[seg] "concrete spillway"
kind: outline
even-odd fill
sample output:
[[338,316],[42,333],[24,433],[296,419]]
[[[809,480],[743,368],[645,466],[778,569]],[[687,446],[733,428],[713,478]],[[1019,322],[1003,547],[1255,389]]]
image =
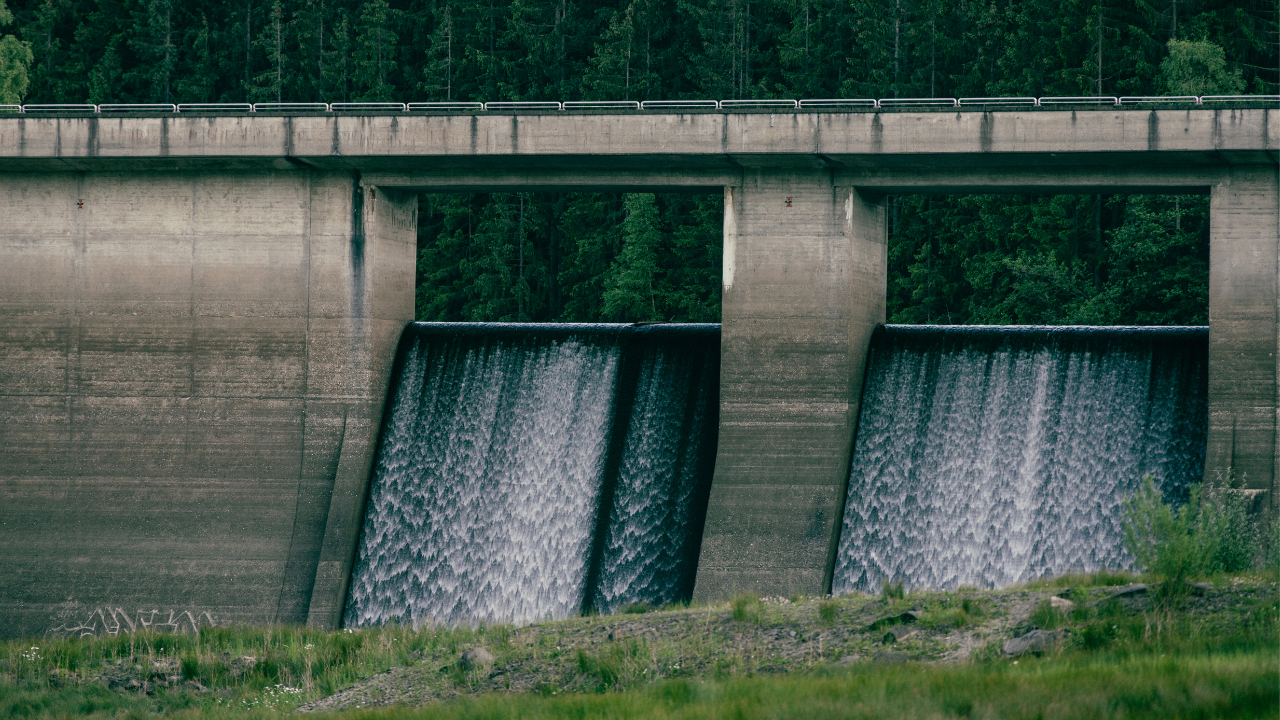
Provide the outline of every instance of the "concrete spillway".
[[716,326],[567,326],[418,324],[405,333],[379,450],[344,622],[349,627],[381,623],[396,618],[418,622],[526,621],[575,614],[585,605],[607,611],[634,602],[664,603],[691,595],[715,448],[718,340]]
[[1132,562],[1122,548],[1121,501],[1136,489],[1143,475],[1152,474],[1169,497],[1176,497],[1204,474],[1208,328],[983,328],[890,326],[879,329],[873,337],[832,592],[877,592],[885,581],[901,581],[910,587],[1002,586],[1069,571],[1125,567]]

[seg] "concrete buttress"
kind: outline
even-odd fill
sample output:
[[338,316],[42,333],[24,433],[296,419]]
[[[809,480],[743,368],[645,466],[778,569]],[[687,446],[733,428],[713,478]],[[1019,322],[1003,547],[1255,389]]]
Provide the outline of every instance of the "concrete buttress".
[[351,172],[219,171],[0,174],[0,207],[17,208],[0,226],[0,359],[0,637],[108,633],[149,625],[176,630],[229,622],[302,623],[313,613],[331,625],[343,591],[315,568],[320,557],[340,564],[359,530],[358,516],[396,343],[413,310],[416,202],[363,185]]
[[852,434],[857,417],[866,351],[873,326],[884,321],[887,262],[884,200],[836,185],[829,171],[748,170],[741,184],[725,190],[720,433],[716,465],[696,584],[695,600],[713,600],[748,590],[766,595],[821,594],[829,590],[829,568],[842,514]]

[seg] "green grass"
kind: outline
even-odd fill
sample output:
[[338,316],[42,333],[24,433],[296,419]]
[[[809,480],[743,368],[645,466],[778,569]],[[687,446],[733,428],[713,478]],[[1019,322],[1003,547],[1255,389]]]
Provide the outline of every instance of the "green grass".
[[[424,679],[446,690],[436,696],[463,698],[420,710],[350,711],[345,715],[388,717],[672,717],[1276,717],[1280,712],[1280,614],[1274,572],[1246,574],[1242,581],[1251,591],[1229,610],[1157,603],[1144,610],[1105,597],[1104,585],[1129,583],[1133,576],[1080,576],[1043,582],[1043,593],[1072,587],[1076,608],[1065,614],[1041,602],[1025,625],[1069,630],[1062,649],[1043,658],[1000,659],[998,637],[963,665],[841,666],[835,662],[850,650],[867,656],[868,649],[834,647],[786,664],[760,657],[733,638],[794,628],[802,635],[865,625],[868,617],[915,608],[922,612],[921,625],[944,632],[1008,618],[991,600],[1000,593],[917,593],[901,599],[859,596],[780,603],[742,594],[729,604],[585,618],[528,627],[426,628],[418,631],[394,626],[357,631],[323,632],[300,628],[206,628],[194,636],[141,632],[109,638],[46,639],[0,642],[0,718],[272,717],[390,668],[420,662]],[[471,645],[484,645],[498,657],[498,664],[529,662],[547,677],[528,693],[477,696],[486,678],[456,668],[456,656]],[[114,692],[93,680],[121,661],[145,674],[175,665],[213,691],[205,694],[169,687],[150,695]],[[608,630],[624,622],[617,641],[583,645],[584,629]],[[690,639],[656,631],[691,619],[703,633]],[[875,643],[875,633],[860,633],[856,643]],[[1230,587],[1235,577],[1213,578],[1220,588]]]
[[407,720],[413,718],[473,718],[525,720],[544,718],[654,718],[658,719],[731,718],[972,718],[1275,718],[1280,694],[1279,668],[1275,652],[1259,651],[1180,657],[1140,656],[1079,657],[950,667],[908,665],[857,670],[831,670],[798,676],[666,681],[627,693],[546,697],[491,695],[423,709],[358,710],[341,714],[353,720]]

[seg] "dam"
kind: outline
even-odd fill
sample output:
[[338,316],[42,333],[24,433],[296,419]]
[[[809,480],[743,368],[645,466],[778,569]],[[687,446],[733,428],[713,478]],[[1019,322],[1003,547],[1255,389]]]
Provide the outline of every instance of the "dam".
[[[391,591],[396,575],[360,547],[367,507],[386,507],[388,527],[413,520],[412,512],[376,505],[379,485],[398,481],[373,463],[398,348],[413,311],[416,194],[427,192],[564,189],[724,192],[725,199],[723,292],[715,456],[691,595],[709,601],[749,589],[765,595],[822,594],[856,574],[839,561],[869,347],[885,313],[886,194],[977,192],[1206,193],[1210,196],[1210,305],[1204,383],[1203,476],[1232,472],[1258,491],[1275,489],[1280,296],[1280,123],[1264,108],[921,110],[838,112],[804,108],[727,110],[716,107],[634,112],[513,110],[466,115],[435,113],[80,114],[35,112],[0,117],[0,296],[3,454],[0,458],[0,635],[100,632],[147,625],[175,629],[234,622],[340,625],[346,612],[387,618],[451,602],[416,590]],[[582,562],[551,615],[575,603],[630,602],[605,569],[615,523],[573,511]],[[590,482],[622,499],[624,471],[602,466]],[[625,466],[626,444],[596,452]]]

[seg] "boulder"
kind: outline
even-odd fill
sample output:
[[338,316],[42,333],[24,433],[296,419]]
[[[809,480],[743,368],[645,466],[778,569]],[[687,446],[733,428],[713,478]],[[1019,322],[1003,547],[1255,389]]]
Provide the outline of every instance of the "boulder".
[[887,644],[891,644],[911,637],[920,631],[916,628],[904,625],[896,625],[888,628],[883,638],[883,642]]
[[910,656],[906,652],[892,651],[882,651],[875,654],[872,659],[873,663],[887,665],[896,665],[905,663],[910,660]]
[[1039,655],[1057,646],[1061,641],[1065,634],[1062,630],[1049,631],[1036,629],[1020,637],[1010,639],[1003,643],[1001,650],[1003,656],[1009,658],[1018,657],[1029,653]]
[[463,652],[459,662],[459,666],[463,671],[483,670],[493,665],[495,658],[485,647],[477,647]]
[[1108,597],[1112,599],[1124,597],[1131,597],[1136,595],[1145,594],[1148,590],[1148,586],[1141,583],[1134,583],[1129,585],[1112,590]]
[[1074,609],[1075,605],[1072,601],[1056,596],[1051,596],[1049,599],[1050,605],[1054,608],[1064,612],[1068,612]]

